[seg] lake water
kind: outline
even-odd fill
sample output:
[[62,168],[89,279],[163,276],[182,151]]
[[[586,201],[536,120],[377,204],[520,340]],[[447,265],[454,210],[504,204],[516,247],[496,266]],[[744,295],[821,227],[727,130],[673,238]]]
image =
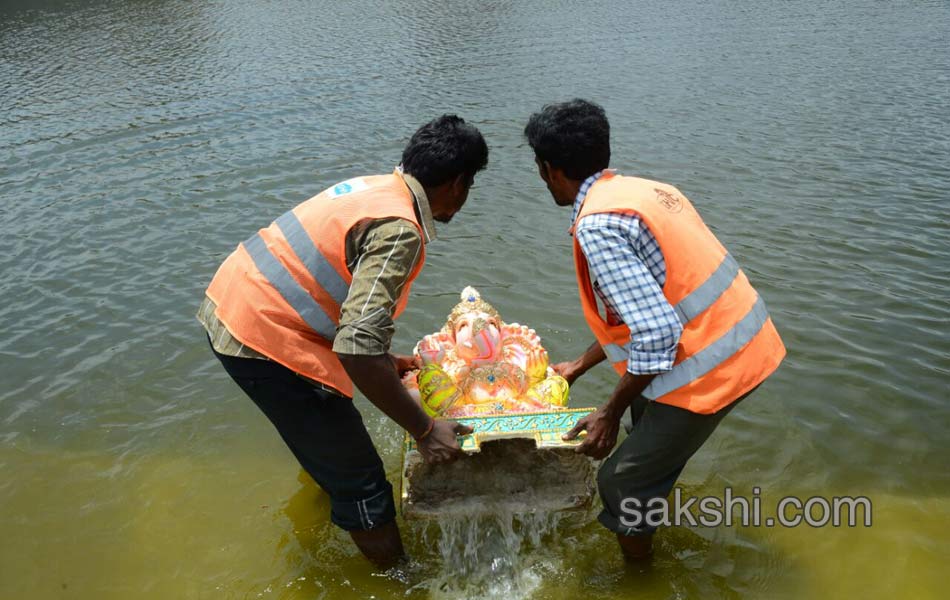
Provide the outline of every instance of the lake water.
[[[950,332],[950,6],[945,1],[685,2],[238,1],[6,1],[0,7],[0,535],[0,598],[354,598],[500,596],[546,598],[795,598],[828,597],[938,598],[950,552]],[[870,528],[678,528],[662,531],[650,569],[625,569],[610,535],[590,518],[558,523],[449,523],[425,531],[403,528],[417,564],[402,573],[376,574],[327,518],[328,499],[299,469],[268,423],[215,363],[193,314],[216,267],[238,242],[301,200],[351,175],[390,172],[412,130],[435,115],[453,111],[480,126],[491,148],[490,161],[459,218],[442,228],[398,330],[395,349],[402,352],[441,323],[463,285],[476,285],[507,319],[536,327],[557,361],[572,357],[589,343],[573,280],[567,210],[553,206],[520,133],[528,116],[543,104],[579,96],[602,102],[612,122],[614,168],[675,184],[689,196],[765,298],[790,353],[780,372],[731,415],[684,472],[681,483],[688,494],[721,496],[726,485],[746,494],[759,485],[766,508],[786,495],[865,495],[874,503]],[[394,481],[399,472],[401,432],[363,399],[357,401]],[[579,381],[571,397],[574,407],[600,404],[614,384],[613,373],[602,366]]]

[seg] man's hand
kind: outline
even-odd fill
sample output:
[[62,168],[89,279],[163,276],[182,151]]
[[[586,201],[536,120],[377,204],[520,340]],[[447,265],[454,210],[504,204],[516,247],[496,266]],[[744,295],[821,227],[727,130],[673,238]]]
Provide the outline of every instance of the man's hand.
[[397,372],[400,377],[404,376],[406,372],[416,369],[421,368],[421,361],[418,361],[414,355],[410,355],[388,354]]
[[458,443],[457,436],[471,434],[474,428],[455,422],[436,419],[433,424],[432,430],[421,440],[416,440],[417,446],[425,461],[430,464],[441,464],[453,462],[464,454]]
[[576,379],[601,362],[605,359],[605,354],[600,344],[595,340],[588,349],[581,355],[576,360],[563,362],[552,365],[552,369],[567,380],[568,384],[572,385]]
[[593,412],[578,421],[574,428],[561,437],[566,441],[575,439],[581,431],[587,431],[587,437],[575,450],[596,459],[606,458],[616,444],[621,417],[630,406],[633,401],[649,384],[656,374],[637,375],[627,372],[620,380],[607,402]]
[[584,371],[577,361],[565,361],[550,366],[556,373],[564,378],[571,386],[584,372]]
[[575,448],[576,452],[584,454],[596,459],[602,459],[609,455],[616,444],[619,431],[620,415],[616,414],[606,406],[603,406],[579,420],[573,429],[562,436],[562,440],[569,441],[575,439],[581,431],[587,431],[587,437],[580,445]]

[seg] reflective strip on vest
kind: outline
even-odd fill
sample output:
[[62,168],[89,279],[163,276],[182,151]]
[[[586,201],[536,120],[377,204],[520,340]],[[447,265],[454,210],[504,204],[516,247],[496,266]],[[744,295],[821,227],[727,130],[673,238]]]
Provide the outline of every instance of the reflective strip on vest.
[[682,324],[686,324],[714,304],[718,299],[732,284],[739,272],[739,265],[732,256],[727,254],[715,271],[696,289],[678,303],[674,308]]
[[611,363],[615,363],[628,360],[630,343],[629,343],[623,346],[615,344],[608,344],[603,346],[603,349],[607,358]]
[[[695,290],[673,307],[680,321],[684,325],[713,305],[725,291],[729,289],[739,272],[739,265],[732,256],[727,254],[715,271]],[[603,349],[607,358],[611,363],[615,363],[628,360],[630,349],[630,343],[622,345],[614,344],[603,345]]]
[[347,296],[349,287],[314,244],[296,215],[291,211],[287,211],[275,221],[277,225],[297,256],[317,282],[338,304],[342,305]]
[[260,272],[266,277],[268,281],[307,324],[319,335],[330,342],[334,339],[337,326],[311,295],[297,282],[286,268],[270,251],[259,233],[242,243]]
[[642,394],[647,399],[654,400],[692,382],[708,373],[738,352],[756,336],[770,317],[763,299],[759,297],[749,312],[734,326],[713,343],[677,365],[673,369],[654,378]]

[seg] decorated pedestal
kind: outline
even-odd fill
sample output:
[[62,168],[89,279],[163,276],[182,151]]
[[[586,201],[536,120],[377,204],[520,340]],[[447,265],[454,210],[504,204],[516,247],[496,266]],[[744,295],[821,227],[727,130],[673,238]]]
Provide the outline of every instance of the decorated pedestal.
[[445,465],[426,465],[410,436],[405,439],[401,499],[402,513],[407,518],[432,518],[445,515],[496,512],[544,512],[585,509],[591,505],[596,485],[594,463],[587,457],[574,451],[583,438],[567,442],[560,438],[581,418],[594,409],[585,408],[461,418],[457,421],[474,427],[474,433],[458,437],[465,456],[453,463]]
[[415,348],[415,357],[420,368],[407,374],[402,382],[430,415],[459,421],[474,428],[474,433],[458,438],[465,456],[449,465],[426,465],[410,436],[405,440],[402,485],[402,512],[406,518],[428,518],[451,514],[464,514],[505,511],[524,512],[582,509],[590,505],[595,489],[594,462],[574,450],[584,437],[566,443],[560,438],[593,408],[568,409],[569,384],[548,365],[548,355],[535,331],[517,323],[505,324],[496,310],[473,288],[467,287],[440,332],[424,337]]

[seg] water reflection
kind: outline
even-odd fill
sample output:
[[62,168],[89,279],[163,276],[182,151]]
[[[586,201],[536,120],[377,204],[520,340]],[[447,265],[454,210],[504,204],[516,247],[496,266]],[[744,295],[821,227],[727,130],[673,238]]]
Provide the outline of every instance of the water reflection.
[[[611,550],[613,541],[597,524],[561,525],[520,559],[550,561],[556,572],[541,570],[534,597],[725,597],[814,596],[940,597],[950,513],[950,414],[945,409],[950,341],[946,334],[950,237],[944,207],[950,184],[945,40],[948,5],[934,0],[905,5],[839,0],[819,4],[704,2],[318,2],[8,0],[0,4],[0,251],[5,258],[0,289],[0,438],[0,524],[1,597],[269,597],[429,596],[428,582],[443,573],[437,535],[407,537],[420,563],[402,576],[374,574],[327,518],[326,500],[312,483],[296,482],[293,459],[211,358],[193,315],[204,285],[235,243],[285,209],[340,179],[392,169],[408,133],[435,114],[453,110],[480,124],[492,150],[490,166],[458,221],[442,229],[397,332],[397,347],[408,351],[465,284],[496,290],[498,310],[535,327],[558,360],[573,356],[590,342],[576,300],[565,214],[553,208],[520,137],[525,118],[545,102],[581,95],[603,102],[614,125],[615,167],[677,184],[696,204],[766,298],[790,354],[777,377],[731,416],[683,475],[689,489],[701,495],[760,485],[769,496],[869,495],[876,510],[872,528],[670,530],[659,535],[657,560],[649,573],[629,572]],[[358,399],[391,477],[399,475],[401,433]],[[576,406],[599,404],[613,386],[607,369],[591,372],[574,393]]]

